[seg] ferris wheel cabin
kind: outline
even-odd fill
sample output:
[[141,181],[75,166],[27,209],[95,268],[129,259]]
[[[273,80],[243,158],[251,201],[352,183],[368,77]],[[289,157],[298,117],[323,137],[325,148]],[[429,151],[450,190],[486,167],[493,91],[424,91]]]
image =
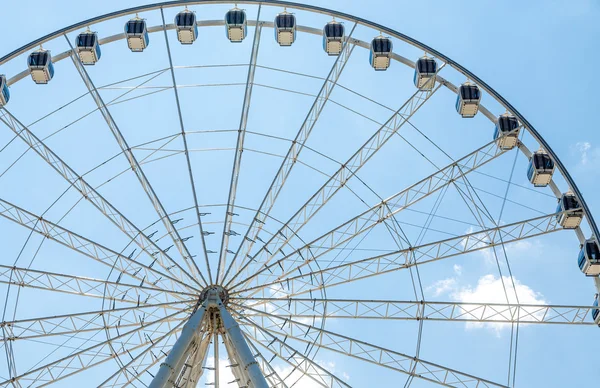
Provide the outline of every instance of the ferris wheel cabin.
[[517,145],[520,130],[519,128],[520,126],[517,118],[507,113],[499,116],[496,122],[494,133],[494,139],[498,147],[503,150],[509,150],[513,148]]
[[393,47],[391,39],[385,37],[380,35],[372,40],[370,47],[370,63],[373,68],[378,71],[383,71],[389,68]]
[[274,23],[275,38],[280,46],[290,46],[294,43],[296,36],[296,19],[294,15],[285,11],[276,16]]
[[0,107],[4,106],[9,102],[10,98],[10,92],[8,87],[7,80],[5,75],[0,75]]
[[247,20],[245,11],[236,7],[230,10],[226,13],[225,18],[226,33],[228,38],[231,42],[238,43],[243,41],[247,34]]
[[37,51],[30,54],[28,58],[28,65],[31,76],[33,80],[36,84],[46,84],[53,78],[54,72],[54,67],[53,65],[50,51],[41,49]]
[[101,56],[101,51],[100,46],[98,41],[98,37],[96,32],[87,31],[78,35],[76,41],[76,50],[80,60],[84,65],[95,65]]
[[437,71],[437,62],[433,58],[426,57],[419,58],[415,64],[414,83],[416,87],[420,90],[431,90],[435,83],[435,78]]
[[178,39],[181,44],[192,44],[197,38],[198,34],[198,30],[196,22],[196,17],[195,13],[186,9],[177,14],[174,21],[176,26],[177,35]]
[[328,55],[332,56],[336,56],[340,54],[342,50],[344,39],[345,33],[343,24],[335,21],[331,21],[324,26],[323,33],[323,48]]
[[554,162],[548,154],[544,150],[539,150],[534,153],[530,159],[529,166],[527,173],[527,176],[531,183],[536,187],[546,187],[551,181],[555,166]]
[[587,276],[596,276],[600,275],[600,249],[594,237],[586,241],[583,245],[579,254],[578,259],[578,263],[579,267],[583,273]]
[[470,83],[466,82],[459,87],[456,103],[456,109],[459,114],[464,118],[472,118],[476,115],[478,111],[481,98],[481,92],[478,86]]
[[580,224],[583,218],[584,214],[579,202],[576,197],[572,192],[568,192],[563,194],[560,200],[556,209],[556,213],[561,213],[556,216],[558,223],[565,229],[573,229],[577,228]]
[[[597,325],[600,326],[600,309],[596,309],[592,310],[592,317]],[[599,298],[597,294],[593,304],[594,307],[599,307]]]
[[130,20],[125,24],[125,32],[127,40],[128,46],[132,52],[141,52],[148,47],[149,43],[149,37],[147,29],[146,21],[138,17]]

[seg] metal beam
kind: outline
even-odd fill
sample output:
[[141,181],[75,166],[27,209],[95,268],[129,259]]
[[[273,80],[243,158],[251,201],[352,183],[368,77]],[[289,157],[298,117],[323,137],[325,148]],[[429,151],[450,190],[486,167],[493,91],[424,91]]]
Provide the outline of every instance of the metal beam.
[[229,238],[232,234],[231,227],[232,219],[235,213],[235,203],[242,156],[244,149],[244,144],[253,88],[260,43],[262,28],[262,23],[259,22],[260,16],[261,6],[259,5],[257,17],[257,25],[255,29],[253,44],[250,58],[245,91],[235,151],[230,182],[228,198],[220,250],[219,251],[219,260],[217,270],[217,283],[221,282],[225,268],[229,246]]
[[122,274],[133,279],[160,287],[174,294],[187,293],[199,290],[169,275],[163,273],[153,268],[153,262],[145,264],[131,257],[123,255],[102,245],[98,244],[69,230],[51,222],[38,215],[32,213],[9,202],[0,199],[0,216],[19,224],[49,239],[74,250],[84,256],[99,262],[111,268],[115,268]]
[[[462,176],[476,170],[506,152],[496,146],[495,142],[490,142],[447,166],[403,190],[386,199],[292,252],[265,266],[248,278],[240,282],[233,287],[243,284],[250,287],[248,280],[257,279],[255,285],[267,283],[283,279],[336,248],[392,218],[401,211],[445,187],[453,183]],[[261,274],[260,284],[258,278]]]
[[[284,335],[288,338],[309,345],[313,344],[320,348],[348,356],[435,383],[440,385],[449,386],[503,387],[507,386],[450,368],[372,344],[296,321],[286,317],[282,317],[266,313],[260,316],[254,317],[261,322],[260,328],[276,335]],[[282,324],[288,331],[281,331]]]
[[145,252],[156,260],[161,267],[181,281],[187,279],[196,284],[201,285],[194,277],[189,274],[175,261],[160,248],[155,243],[130,221],[117,209],[94,189],[83,177],[79,175],[17,119],[3,106],[0,110],[0,120],[41,157],[86,199],[92,204]]
[[202,224],[202,219],[199,208],[195,183],[192,171],[192,167],[189,152],[187,141],[187,136],[184,125],[175,74],[171,52],[163,9],[161,7],[161,15],[163,24],[163,28],[168,56],[173,88],[175,97],[182,138],[184,147],[188,172],[192,192],[199,230],[199,237],[201,240],[203,252],[210,282],[212,285],[212,277],[208,255],[206,246],[205,235]]
[[[231,280],[243,275],[242,279],[247,279],[258,271],[252,270],[251,263],[255,263],[255,268],[267,265],[274,256],[279,252],[285,256],[281,250],[316,213],[371,159],[383,146],[424,104],[442,85],[438,84],[430,90],[418,90],[348,159],[328,181],[319,188],[303,206],[299,208],[283,227],[248,260],[246,264]],[[246,283],[243,281],[236,284],[232,289]]]
[[183,258],[185,263],[194,275],[194,281],[197,282],[196,276],[200,277],[206,286],[209,284],[203,276],[185,245],[184,241],[179,234],[163,205],[155,192],[123,135],[91,79],[84,66],[78,58],[70,40],[64,35],[72,51],[71,55],[72,61],[95,102],[106,123],[128,161],[132,170],[138,179],[143,189],[153,206],[159,218],[165,227],[174,244],[177,248]]
[[179,337],[165,360],[160,366],[159,370],[149,386],[149,388],[165,388],[174,387],[182,367],[189,354],[191,346],[197,341],[208,305],[207,299],[200,305],[185,324]]
[[450,321],[492,323],[595,325],[591,314],[600,308],[593,306],[480,303],[424,301],[362,300],[336,299],[298,298],[232,298],[233,302],[243,306],[250,306],[253,311],[243,311],[244,315],[250,317],[267,313],[284,317],[319,319],[364,319]]
[[240,387],[247,386],[245,387],[269,388],[269,386],[244,337],[237,322],[233,318],[221,302],[218,306],[224,328],[229,338],[231,347],[235,352],[237,359],[240,364],[240,370],[244,371],[247,376],[247,381],[241,381],[238,383]]
[[323,110],[345,67],[355,47],[354,43],[351,37],[357,24],[354,24],[340,54],[335,61],[298,132],[260,205],[225,274],[224,281],[240,257],[240,264],[235,269],[233,275],[237,273],[248,259],[247,254],[249,254],[277,198],[306,143]]
[[[319,264],[321,269],[286,278],[270,283],[263,283],[259,281],[257,286],[230,293],[235,295],[250,291],[263,289],[272,286],[280,287],[291,296],[302,294],[321,289],[395,271],[460,255],[549,233],[562,229],[555,219],[560,212],[500,226],[447,239],[428,243],[421,245],[384,254],[341,264],[334,260],[320,260]],[[312,279],[324,279],[322,284],[314,285]]]

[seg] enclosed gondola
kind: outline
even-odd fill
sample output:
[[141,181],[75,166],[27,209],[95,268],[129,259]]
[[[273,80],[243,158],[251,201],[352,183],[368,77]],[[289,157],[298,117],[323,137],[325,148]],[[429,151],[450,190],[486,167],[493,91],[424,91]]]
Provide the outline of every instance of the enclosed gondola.
[[175,18],[174,22],[176,27],[177,35],[178,39],[181,44],[192,44],[197,38],[198,34],[198,30],[196,20],[196,16],[194,12],[190,11],[186,8],[185,10],[178,13]]
[[390,39],[381,35],[372,40],[370,47],[370,63],[373,68],[378,71],[382,71],[387,69],[390,65],[393,47],[391,39]]
[[414,79],[414,83],[417,88],[421,90],[431,90],[435,83],[434,79],[435,79],[437,72],[437,62],[432,58],[425,56],[418,59],[415,65]]
[[517,118],[509,113],[506,113],[500,116],[499,116],[496,122],[494,133],[494,139],[498,147],[503,150],[509,150],[515,147],[518,142],[518,138],[520,130],[520,126]]
[[97,33],[88,30],[78,35],[76,39],[76,50],[80,60],[84,65],[95,65],[101,57],[101,51],[98,39]]
[[464,118],[472,118],[476,115],[478,111],[481,98],[481,92],[478,86],[469,82],[466,82],[459,87],[456,103],[456,109],[459,114]]
[[561,227],[568,229],[574,229],[578,227],[583,219],[584,213],[576,196],[571,192],[567,192],[562,195],[557,206],[556,211],[557,215],[556,218]]
[[40,48],[39,50],[34,52],[29,55],[28,60],[28,65],[31,76],[33,80],[36,84],[46,84],[53,78],[54,72],[54,68],[50,51]]
[[276,15],[274,23],[275,38],[280,46],[290,46],[294,43],[296,36],[296,19],[294,15],[286,11]]
[[600,308],[597,307],[599,307],[599,297],[597,293],[594,301],[593,306],[597,308],[592,310],[592,317],[595,323],[599,326],[600,326]]
[[582,247],[578,257],[578,263],[579,267],[583,273],[587,276],[596,276],[600,275],[600,249],[594,237],[590,239],[586,240]]
[[548,185],[552,179],[553,171],[554,173],[555,164],[549,155],[543,150],[538,150],[531,156],[528,169],[527,176],[531,183],[536,187],[543,187]]
[[10,93],[6,76],[4,75],[0,75],[0,107],[6,106],[10,99]]
[[341,53],[345,37],[345,33],[343,24],[333,20],[325,25],[323,32],[323,48],[328,55],[332,56],[336,56]]
[[243,41],[247,34],[247,20],[245,11],[236,7],[227,12],[225,16],[225,21],[226,33],[228,38],[231,42],[238,43]]
[[148,47],[149,43],[149,35],[147,29],[146,21],[136,16],[137,17],[128,21],[125,25],[125,32],[127,40],[128,46],[132,52],[141,52]]

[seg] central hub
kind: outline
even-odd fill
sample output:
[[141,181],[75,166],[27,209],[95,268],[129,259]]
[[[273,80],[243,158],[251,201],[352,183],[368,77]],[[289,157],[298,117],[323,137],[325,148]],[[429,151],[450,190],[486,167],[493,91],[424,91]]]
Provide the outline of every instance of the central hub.
[[201,292],[199,300],[200,304],[201,304],[206,300],[212,296],[217,295],[225,307],[228,303],[229,298],[228,291],[220,285],[210,285],[205,288]]

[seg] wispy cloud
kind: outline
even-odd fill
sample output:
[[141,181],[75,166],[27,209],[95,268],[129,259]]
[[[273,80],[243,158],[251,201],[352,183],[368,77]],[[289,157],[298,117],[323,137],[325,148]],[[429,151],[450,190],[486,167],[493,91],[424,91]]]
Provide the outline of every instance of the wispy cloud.
[[582,141],[575,144],[571,146],[571,153],[575,155],[578,159],[578,164],[576,165],[580,168],[586,168],[590,167],[597,166],[600,161],[600,148],[594,145],[588,141]]

